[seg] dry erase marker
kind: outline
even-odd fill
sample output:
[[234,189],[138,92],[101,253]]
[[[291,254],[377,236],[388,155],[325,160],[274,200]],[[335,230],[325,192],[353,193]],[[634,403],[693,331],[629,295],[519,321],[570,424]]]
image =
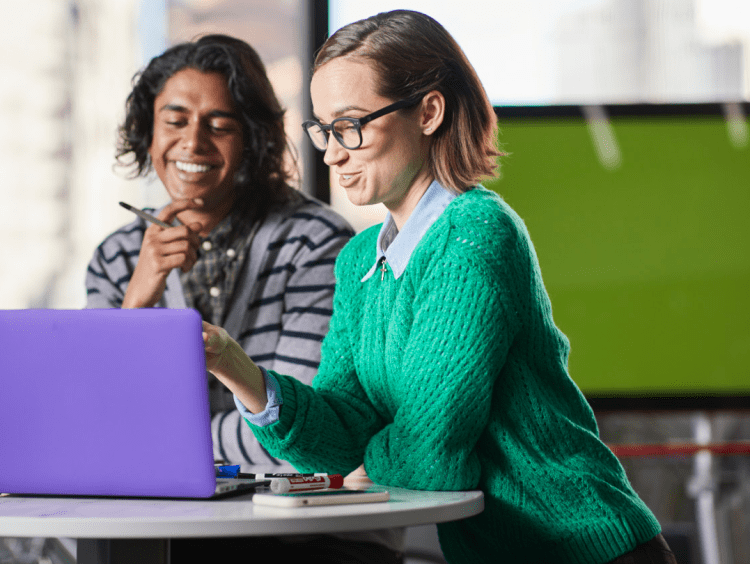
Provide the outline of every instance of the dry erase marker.
[[327,476],[322,476],[282,478],[271,480],[271,491],[275,494],[279,494],[291,492],[306,491],[331,488],[336,489],[343,487],[343,477],[338,474]]
[[134,213],[145,220],[146,220],[164,228],[168,228],[173,227],[150,214],[128,204],[123,202],[119,202],[120,205],[129,211]]
[[284,478],[311,477],[317,475],[324,476],[327,474],[318,474],[308,473],[304,474],[296,473],[244,473],[240,471],[240,465],[231,465],[215,464],[216,477],[236,478],[249,479],[264,480]]

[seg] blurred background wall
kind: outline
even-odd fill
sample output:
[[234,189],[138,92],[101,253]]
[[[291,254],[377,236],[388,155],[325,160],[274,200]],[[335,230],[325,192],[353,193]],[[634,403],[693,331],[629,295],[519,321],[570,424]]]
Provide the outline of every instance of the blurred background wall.
[[[749,440],[747,399],[750,395],[750,293],[750,147],[747,116],[750,105],[750,1],[741,0],[469,0],[461,3],[424,0],[362,2],[349,0],[0,0],[0,70],[0,308],[80,308],[85,304],[84,275],[92,252],[105,236],[133,218],[116,204],[121,200],[140,207],[166,204],[166,196],[158,180],[128,180],[124,171],[113,166],[115,140],[133,75],[150,59],[171,44],[215,31],[243,37],[258,50],[287,112],[287,131],[303,166],[299,189],[323,195],[360,230],[383,219],[383,206],[354,208],[334,181],[313,186],[316,162],[298,124],[311,113],[307,93],[313,26],[320,35],[381,10],[408,8],[424,11],[441,21],[459,40],[497,107],[501,144],[510,155],[503,160],[500,178],[486,184],[505,198],[529,224],[559,326],[572,341],[571,374],[590,399],[615,396],[651,400],[639,410],[596,409],[603,438],[610,443]],[[715,457],[702,467],[695,456],[676,456],[624,460],[633,484],[664,524],[684,524],[689,530],[685,538],[697,539],[698,497],[707,494],[714,504],[703,518],[719,543],[714,552],[723,564],[750,562],[750,465],[747,457]],[[312,8],[325,9],[325,30],[313,24]],[[691,400],[690,409],[675,409],[668,396]]]
[[0,0],[0,15],[4,24],[0,39],[2,79],[0,83],[0,238],[8,243],[0,247],[0,308],[50,307],[55,308],[80,308],[85,304],[84,275],[93,251],[105,236],[133,218],[116,203],[121,200],[140,207],[166,204],[166,195],[158,180],[127,180],[126,171],[113,166],[117,128],[124,115],[124,104],[134,74],[169,45],[210,32],[229,33],[245,39],[259,51],[286,112],[290,139],[301,152],[307,150],[301,142],[304,68],[308,22],[306,1],[292,0],[27,0],[22,2]]
[[[110,232],[131,218],[116,205],[119,199],[138,206],[164,204],[164,192],[157,182],[127,180],[123,170],[113,169],[114,141],[132,76],[152,57],[171,44],[214,30],[241,36],[258,49],[286,108],[288,131],[304,165],[310,162],[308,143],[301,143],[299,123],[308,114],[307,85],[312,7],[327,7],[330,30],[379,10],[407,7],[431,13],[455,34],[477,68],[494,104],[501,107],[564,104],[737,102],[750,100],[750,3],[743,0],[495,0],[472,0],[472,10],[454,14],[455,3],[423,0],[378,2],[275,0],[0,0],[5,30],[1,35],[3,79],[0,84],[0,235],[5,244],[0,247],[0,308],[83,306],[83,273],[94,247]],[[360,229],[383,219],[383,207],[355,209],[334,183],[329,200]],[[748,130],[741,106],[735,104],[730,139],[735,146],[746,146]],[[621,157],[617,145],[599,155],[602,166],[615,169]]]

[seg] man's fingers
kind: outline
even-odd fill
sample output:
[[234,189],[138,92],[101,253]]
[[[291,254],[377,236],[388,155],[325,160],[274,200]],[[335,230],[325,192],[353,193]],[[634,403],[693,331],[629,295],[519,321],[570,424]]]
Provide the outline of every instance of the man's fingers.
[[200,208],[203,204],[203,200],[199,198],[187,199],[176,200],[167,205],[159,214],[158,218],[167,223],[171,224],[175,218],[177,214],[188,209],[193,209]]
[[[197,232],[186,226],[181,225],[167,229],[163,229],[153,234],[154,239],[158,241],[162,244],[169,244],[180,241],[185,241],[192,247],[197,249],[200,244],[200,238]],[[200,225],[194,223],[190,226]]]

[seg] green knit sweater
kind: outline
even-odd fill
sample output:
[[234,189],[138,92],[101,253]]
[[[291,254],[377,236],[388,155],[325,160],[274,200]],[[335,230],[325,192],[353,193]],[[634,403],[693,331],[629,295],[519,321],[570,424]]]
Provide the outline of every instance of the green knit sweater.
[[377,226],[353,238],[337,258],[333,319],[322,348],[322,362],[312,388],[292,378],[277,375],[283,400],[279,421],[252,430],[270,452],[304,470],[348,473],[364,461],[367,473],[375,483],[425,490],[484,490],[486,509],[479,516],[438,526],[441,545],[448,562],[604,563],[659,534],[660,524],[633,491],[619,462],[599,439],[594,414],[567,372],[568,340],[555,326],[534,249],[522,220],[497,196],[480,187],[455,198],[430,228],[415,249],[403,274],[395,280],[390,272],[360,281],[373,265]]

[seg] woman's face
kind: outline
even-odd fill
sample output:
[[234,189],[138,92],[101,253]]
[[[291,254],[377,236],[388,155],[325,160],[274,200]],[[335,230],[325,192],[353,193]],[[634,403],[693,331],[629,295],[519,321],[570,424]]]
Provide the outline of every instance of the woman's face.
[[[400,208],[417,193],[417,200],[432,182],[427,164],[428,145],[420,127],[420,109],[412,108],[397,111],[375,119],[362,126],[362,146],[354,150],[345,149],[330,134],[324,160],[336,175],[340,186],[344,189],[350,201],[357,205],[383,203],[392,213]],[[316,71],[311,81],[311,94],[315,116],[323,124],[330,124],[333,119],[340,117],[363,117],[396,101],[377,95],[375,72],[368,63],[353,59],[342,57],[331,60]]]
[[219,73],[206,73],[190,68],[184,68],[168,79],[154,101],[154,113],[153,136],[149,152],[155,171],[172,199],[199,198],[204,199],[204,210],[230,209],[234,199],[234,177],[241,162],[243,147],[243,131],[225,77]]

